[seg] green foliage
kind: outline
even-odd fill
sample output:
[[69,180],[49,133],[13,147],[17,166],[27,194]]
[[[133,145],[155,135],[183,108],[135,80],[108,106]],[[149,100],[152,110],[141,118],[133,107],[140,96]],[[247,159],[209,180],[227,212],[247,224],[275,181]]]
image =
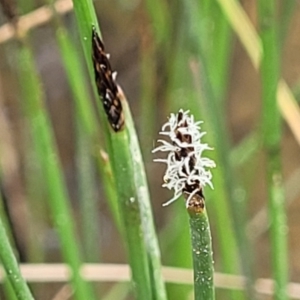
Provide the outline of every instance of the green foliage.
[[[286,300],[289,269],[288,257],[293,249],[288,249],[286,198],[299,192],[299,182],[294,180],[286,190],[283,170],[291,173],[299,162],[295,156],[283,157],[281,152],[283,141],[287,140],[287,133],[282,131],[283,115],[295,136],[299,135],[299,120],[285,112],[285,106],[295,100],[281,77],[284,64],[284,49],[290,49],[288,35],[292,32],[291,21],[294,16],[296,0],[283,2],[262,0],[257,1],[258,26],[256,31],[243,7],[235,0],[145,1],[131,5],[122,1],[73,0],[74,12],[65,17],[55,10],[54,1],[47,0],[53,15],[42,28],[37,28],[41,11],[31,17],[32,27],[30,34],[14,20],[10,20],[17,31],[9,45],[4,45],[0,34],[1,67],[1,79],[7,83],[0,86],[1,108],[7,112],[12,131],[6,132],[0,128],[0,146],[1,194],[4,200],[0,207],[0,260],[8,275],[0,292],[9,300],[34,298],[18,269],[14,230],[16,221],[29,227],[28,249],[17,249],[30,255],[22,262],[62,262],[68,264],[73,272],[70,281],[75,299],[132,299],[132,295],[141,300],[190,299],[192,285],[178,284],[164,284],[161,257],[164,265],[195,269],[194,285],[195,299],[214,299],[215,290],[218,299],[257,299],[254,283],[262,274],[275,280],[275,300]],[[178,108],[189,109],[197,120],[204,120],[203,127],[207,133],[202,139],[215,149],[208,154],[218,165],[213,171],[213,189],[204,188],[206,209],[204,214],[189,216],[181,199],[165,209],[160,205],[170,197],[161,187],[163,170],[152,163],[151,151],[158,136],[158,129],[170,112],[177,112]],[[104,37],[105,51],[112,54],[110,60],[113,70],[118,71],[124,93],[122,100],[126,127],[117,133],[111,129],[97,91],[92,60],[92,25]],[[113,286],[102,283],[100,290],[93,282],[93,287],[82,278],[81,267],[84,262],[105,263],[113,261],[130,264],[133,285],[129,286],[119,282]],[[9,191],[17,187],[15,171],[20,173],[24,204],[30,215],[30,222],[14,219],[6,202],[17,203]],[[245,290],[239,291],[236,286],[213,286],[213,280],[203,286],[197,273],[213,279],[213,267],[218,272],[246,277]],[[61,62],[64,72],[55,69],[55,75],[64,85],[51,86],[43,72],[54,61]],[[13,158],[5,149],[7,133],[15,142],[18,158]],[[19,12],[26,13],[32,11],[37,3],[32,0],[18,2]],[[39,283],[30,287],[34,296],[50,291],[48,286]],[[60,121],[64,110],[68,110],[68,128],[62,127]],[[257,239],[267,228],[271,231],[264,245]],[[288,82],[295,82],[294,93],[299,98],[299,77]],[[270,248],[270,257],[259,257],[266,247]],[[200,256],[204,247],[214,256]],[[255,225],[259,227],[256,233],[246,231]],[[241,52],[237,39],[247,51]],[[251,100],[248,96],[247,83],[251,90]],[[207,211],[210,219],[211,231],[208,225]],[[63,96],[55,98],[53,91]],[[268,262],[261,268],[261,261]],[[204,226],[208,231],[198,230]],[[257,244],[253,245],[253,235]]]

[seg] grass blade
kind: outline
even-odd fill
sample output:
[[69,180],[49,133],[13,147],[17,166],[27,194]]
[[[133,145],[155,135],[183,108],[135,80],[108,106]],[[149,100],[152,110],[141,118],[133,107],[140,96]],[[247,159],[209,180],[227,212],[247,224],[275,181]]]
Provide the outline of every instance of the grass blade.
[[153,297],[156,299],[162,300],[166,299],[166,292],[161,271],[160,252],[154,225],[147,182],[143,161],[140,150],[137,136],[127,102],[124,103],[125,116],[127,120],[127,126],[129,138],[129,147],[131,155],[133,168],[134,183],[137,194],[140,207],[140,212],[147,254],[149,261],[150,274]]
[[[16,245],[14,245],[13,235],[11,231],[11,227],[9,223],[10,223],[7,217],[2,196],[2,192],[1,190],[0,199],[0,218],[1,226],[4,228],[6,237],[10,246],[12,253],[13,256],[15,257],[14,253],[16,253]],[[3,290],[4,294],[8,299],[12,300],[16,300],[17,298],[14,288],[11,283],[8,277],[3,278]],[[0,256],[0,263],[2,262],[1,255]]]
[[262,58],[260,71],[261,71],[262,92],[263,104],[262,121],[264,146],[266,154],[269,211],[270,224],[271,230],[271,239],[272,249],[271,253],[274,279],[276,283],[275,286],[275,300],[283,300],[287,299],[288,267],[287,238],[287,223],[285,211],[285,197],[282,176],[280,156],[281,128],[281,118],[277,103],[277,87],[279,79],[280,60],[279,57],[280,50],[278,42],[278,33],[276,15],[276,2],[260,0],[258,8],[259,8],[260,31],[263,50],[264,54]]
[[0,248],[0,258],[12,287],[18,300],[32,300],[34,299],[25,281],[21,275],[18,265],[17,261],[14,255],[14,252],[11,246],[1,217],[0,218],[0,241],[1,239]]
[[213,279],[214,273],[212,251],[211,235],[209,222],[206,210],[200,213],[194,212],[189,209],[190,221],[190,225],[192,245],[193,258],[194,274],[194,286],[195,300],[215,300],[214,283]]
[[[218,199],[218,201],[208,202],[208,207],[213,207],[211,212],[218,228],[217,232],[220,243],[220,249],[222,260],[223,270],[228,273],[237,273],[241,272],[241,260],[239,260],[241,253],[238,244],[238,238],[242,235],[234,225],[240,221],[237,217],[236,210],[232,210],[229,205],[237,207],[240,199],[236,199],[233,195],[235,190],[234,173],[229,162],[229,142],[224,119],[223,110],[220,110],[220,105],[216,98],[220,90],[215,91],[211,79],[209,60],[209,54],[206,45],[207,41],[201,39],[199,35],[205,28],[201,27],[202,16],[199,8],[197,2],[185,2],[186,15],[190,16],[189,20],[186,24],[186,28],[189,46],[189,57],[195,85],[194,87],[198,94],[198,112],[194,111],[197,119],[201,110],[201,117],[204,121],[204,127],[210,134],[205,137],[209,144],[214,146],[215,151],[211,152],[210,156],[216,163],[217,167],[213,172],[214,183],[215,191],[205,190],[208,199]],[[230,299],[242,299],[243,297],[240,293],[233,292]],[[224,232],[233,232],[236,234],[224,234]],[[242,230],[244,226],[240,226],[238,229]],[[200,26],[193,26],[197,24]]]
[[61,23],[57,21],[55,25],[59,27],[56,33],[57,40],[62,59],[73,95],[76,107],[76,112],[81,129],[86,137],[90,148],[88,152],[95,157],[97,168],[103,182],[103,186],[106,197],[115,222],[120,231],[120,227],[119,213],[117,209],[117,197],[115,189],[114,179],[112,174],[111,165],[104,150],[104,143],[101,139],[99,127],[92,103],[92,101],[87,88],[83,68],[74,45],[67,31]]
[[139,197],[135,189],[135,184],[132,178],[133,173],[132,164],[132,155],[128,148],[128,136],[126,132],[113,135],[111,138],[113,153],[113,159],[114,173],[117,174],[116,179],[117,189],[119,197],[119,207],[122,218],[124,229],[125,238],[127,246],[129,258],[129,262],[131,267],[133,280],[137,294],[137,299],[152,299],[152,294],[150,282],[150,273],[143,236],[142,220],[139,213],[140,209]]
[[[125,128],[116,133],[109,129],[104,132],[110,141],[110,157],[112,157],[113,169],[117,187],[120,213],[122,217],[130,263],[137,293],[138,299],[150,299],[155,296],[158,299],[165,299],[165,292],[160,270],[159,253],[160,253],[155,234],[151,212],[147,185],[143,168],[139,147],[131,118],[125,97],[122,97],[122,102],[125,118]],[[92,26],[94,25],[97,29],[97,21],[91,1],[84,1],[74,0],[73,2],[85,55],[92,82],[94,82],[94,73],[91,65],[92,61],[91,56]],[[152,293],[157,294],[152,297]]]
[[39,77],[36,71],[31,50],[27,43],[26,39],[22,39],[19,51],[20,67],[20,80],[22,84],[25,113],[30,123],[31,133],[38,156],[39,161],[44,171],[45,180],[46,180],[50,199],[49,206],[61,243],[61,248],[64,260],[71,266],[73,273],[72,281],[76,299],[94,299],[90,286],[82,280],[80,273],[80,266],[81,264],[78,243],[76,238],[70,205],[68,201],[67,193],[61,170],[58,156],[54,141],[51,125],[43,104],[41,100],[43,99],[43,93]]

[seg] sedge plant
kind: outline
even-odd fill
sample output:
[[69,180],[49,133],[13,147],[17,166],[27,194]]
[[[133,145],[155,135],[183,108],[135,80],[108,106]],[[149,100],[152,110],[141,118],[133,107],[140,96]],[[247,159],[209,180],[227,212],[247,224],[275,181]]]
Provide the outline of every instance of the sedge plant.
[[163,158],[155,159],[155,161],[165,163],[167,166],[164,177],[164,184],[162,186],[174,191],[174,197],[162,205],[167,206],[182,196],[186,199],[186,208],[189,214],[193,258],[194,274],[194,282],[195,300],[214,300],[214,294],[213,273],[214,271],[213,264],[211,238],[210,228],[207,213],[205,207],[205,199],[203,193],[203,187],[207,185],[212,186],[212,175],[209,169],[215,167],[214,161],[202,155],[203,151],[212,149],[208,145],[202,142],[201,139],[205,133],[200,131],[200,122],[195,122],[193,116],[189,115],[189,111],[180,110],[177,114],[171,114],[168,122],[164,124],[160,133],[162,135],[169,138],[171,142],[162,139],[158,140],[162,145],[154,149],[153,152],[168,152],[167,158]]
[[98,91],[97,99],[101,101],[105,110],[100,110],[101,117],[106,112],[107,117],[103,123],[103,131],[108,144],[108,154],[111,161],[118,197],[118,203],[127,249],[136,294],[139,299],[152,299],[152,297],[162,300],[166,299],[166,293],[160,270],[160,252],[154,226],[145,173],[139,146],[130,111],[124,94],[115,82],[115,73],[112,73],[109,61],[100,37],[100,32],[92,1],[73,0],[74,8],[80,35],[91,80]]
[[18,72],[19,79],[22,89],[22,108],[28,124],[33,142],[37,155],[37,159],[43,169],[49,196],[49,205],[54,225],[57,230],[61,245],[62,255],[64,259],[69,265],[73,273],[71,280],[73,288],[75,299],[82,299],[86,297],[92,300],[94,296],[89,284],[83,280],[80,273],[81,261],[80,251],[77,245],[77,239],[74,227],[74,222],[60,163],[54,138],[53,129],[43,101],[45,96],[40,77],[36,68],[29,36],[19,25],[18,21],[18,17],[14,10],[13,2],[10,2],[8,6],[2,3],[4,12],[13,26],[18,39],[18,58],[20,62]]
[[285,209],[285,196],[282,176],[280,152],[281,130],[281,118],[277,103],[277,87],[280,73],[279,56],[280,50],[278,41],[279,33],[276,18],[277,11],[276,1],[264,1],[260,0],[258,6],[260,21],[260,31],[263,50],[263,55],[260,68],[262,87],[262,96],[263,104],[262,119],[263,139],[266,156],[266,174],[268,186],[268,211],[269,215],[272,251],[271,250],[273,273],[275,284],[275,300],[284,300],[288,299],[287,293],[288,273],[287,234],[287,223]]

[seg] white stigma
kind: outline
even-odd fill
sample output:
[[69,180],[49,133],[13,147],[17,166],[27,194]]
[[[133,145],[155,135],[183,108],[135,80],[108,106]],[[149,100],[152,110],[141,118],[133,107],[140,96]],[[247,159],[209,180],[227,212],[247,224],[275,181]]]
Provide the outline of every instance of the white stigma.
[[[213,188],[212,181],[211,183],[212,175],[210,169],[216,166],[214,161],[208,158],[202,156],[203,150],[213,150],[206,143],[202,143],[201,139],[206,133],[201,131],[200,125],[201,121],[195,122],[193,115],[189,115],[189,111],[184,112],[181,108],[177,114],[171,114],[168,122],[164,124],[160,133],[161,135],[169,137],[170,142],[159,139],[158,142],[162,144],[151,152],[169,152],[166,158],[156,159],[153,161],[166,163],[167,167],[164,177],[164,183],[162,186],[174,191],[174,197],[162,205],[164,206],[168,205],[176,200],[184,193],[186,193],[188,197],[187,202],[199,191],[206,185],[208,185]],[[190,190],[192,186],[196,186],[195,190],[191,191],[187,194],[186,189]],[[186,154],[182,156],[182,150]]]

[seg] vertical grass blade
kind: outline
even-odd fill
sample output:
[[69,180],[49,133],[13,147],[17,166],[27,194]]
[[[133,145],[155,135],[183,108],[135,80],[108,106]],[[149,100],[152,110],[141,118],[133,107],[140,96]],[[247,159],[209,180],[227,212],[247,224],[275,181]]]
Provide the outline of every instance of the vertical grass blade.
[[[4,229],[5,230],[6,240],[7,238],[9,244],[12,251],[12,255],[15,257],[16,246],[14,244],[13,235],[11,231],[10,224],[9,220],[8,220],[4,206],[3,200],[2,193],[0,193],[0,219],[1,225]],[[11,283],[8,277],[5,277],[2,284],[3,288],[3,292],[7,299],[12,300],[16,300],[17,298],[14,288]],[[2,264],[2,260],[0,255],[0,265]],[[0,240],[2,241],[1,237]]]
[[80,123],[77,119],[77,128],[76,132],[77,142],[77,148],[76,159],[78,175],[78,189],[80,209],[82,220],[81,233],[83,244],[84,257],[87,262],[98,262],[100,255],[99,222],[98,199],[95,187],[94,172],[94,167],[89,150],[89,140],[85,135],[83,131],[80,127]]
[[10,300],[18,300],[18,299],[12,286],[10,282],[6,276],[3,280],[2,286],[3,284],[3,292],[6,298]]
[[99,126],[87,86],[87,81],[84,77],[83,67],[80,63],[80,58],[72,41],[66,29],[61,22],[59,22],[57,15],[56,22],[57,29],[56,36],[62,60],[74,99],[76,107],[76,111],[77,121],[81,129],[87,140],[87,146],[89,149],[89,153],[95,157],[96,162],[96,166],[103,182],[104,191],[108,201],[109,206],[117,226],[120,230],[120,225],[119,214],[117,210],[117,197],[115,189],[114,178],[112,174],[110,161],[104,151],[104,143],[101,139]]
[[193,258],[194,276],[194,288],[195,300],[215,300],[214,283],[213,279],[214,273],[212,251],[211,235],[209,222],[206,210],[202,211],[204,212],[197,213],[189,210],[190,220],[189,219],[190,226]]
[[1,217],[0,218],[0,259],[2,263],[8,277],[10,283],[13,289],[18,300],[32,300],[34,299],[29,289],[27,284],[23,278],[20,272],[17,261],[14,255],[14,252],[11,246],[3,223]]
[[215,162],[204,156],[203,153],[210,149],[208,145],[202,142],[203,133],[199,124],[200,122],[196,122],[193,115],[189,115],[189,111],[184,112],[181,108],[177,114],[171,114],[168,121],[163,125],[160,134],[168,140],[159,139],[159,146],[153,149],[153,153],[158,152],[164,152],[163,158],[155,159],[156,162],[162,162],[166,164],[163,187],[167,188],[174,191],[174,195],[171,200],[165,202],[162,206],[166,206],[179,199],[183,196],[185,199],[185,205],[190,215],[190,226],[192,241],[194,272],[195,294],[195,299],[203,299],[212,300],[214,295],[213,276],[213,263],[210,230],[207,216],[205,212],[205,200],[203,194],[203,189],[206,184],[212,186],[212,175],[210,169],[216,167]]
[[[176,1],[176,5],[169,5],[170,14],[172,15],[175,37],[171,38],[169,36],[166,42],[167,47],[163,48],[165,52],[165,56],[167,60],[166,66],[167,70],[166,78],[168,78],[167,85],[163,91],[166,95],[167,100],[166,107],[160,105],[160,109],[164,109],[167,111],[177,111],[181,108],[188,109],[194,114],[196,119],[201,119],[197,111],[199,106],[195,99],[196,99],[188,66],[188,58],[189,60],[188,49],[189,45],[186,39],[187,36],[186,27],[187,22],[185,17],[190,18],[186,15],[183,16],[182,1]],[[166,258],[166,263],[179,267],[188,268],[192,268],[192,260],[190,248],[189,225],[188,225],[186,213],[180,205],[174,204],[172,209],[167,208],[171,213],[170,220],[172,220],[172,225],[168,225],[162,234],[169,238],[162,238],[162,241],[169,244],[167,250],[169,253]],[[168,294],[173,298],[186,299],[191,292],[191,287],[186,285],[174,285],[168,284]],[[165,99],[162,96],[161,100]]]
[[[211,79],[212,73],[209,62],[210,54],[207,46],[208,40],[203,40],[200,35],[206,29],[200,21],[203,17],[200,4],[195,1],[184,2],[184,11],[188,17],[185,26],[189,56],[194,82],[194,88],[198,93],[197,102],[198,111],[192,111],[198,119],[200,113],[204,123],[204,127],[210,134],[205,137],[209,144],[214,145],[215,150],[209,155],[216,163],[217,167],[213,172],[214,183],[215,191],[206,190],[206,195],[208,199],[218,199],[218,201],[210,201],[207,205],[212,208],[211,213],[215,222],[216,222],[218,239],[220,242],[220,249],[222,264],[222,270],[229,273],[236,274],[241,272],[241,266],[240,251],[238,241],[238,237],[242,236],[237,229],[243,229],[235,226],[240,220],[236,217],[238,215],[236,211],[230,208],[231,203],[235,208],[238,207],[239,200],[234,195],[235,187],[234,174],[229,161],[229,141],[223,111],[220,107],[220,101],[217,101],[217,95],[220,95],[221,89],[216,90]],[[231,294],[231,299],[243,299],[243,295],[233,290]],[[228,234],[229,232],[234,234]]]
[[[138,299],[165,299],[165,292],[160,270],[159,249],[155,234],[151,212],[147,185],[143,168],[143,163],[141,158],[140,151],[128,106],[125,97],[122,97],[122,103],[125,119],[125,128],[117,132],[113,132],[109,127],[105,133],[109,140],[111,145],[109,154],[112,159],[113,165],[113,169],[117,187],[120,212],[126,240],[129,259],[131,267],[133,280]],[[92,82],[95,80],[92,65],[92,52],[91,48],[92,34],[92,26],[98,27],[98,23],[95,14],[91,0],[87,1],[73,0],[75,12],[85,55]]]
[[[207,44],[211,44],[211,37],[204,39],[207,35],[204,19],[202,6],[204,3],[195,1],[179,1],[179,9],[180,13],[176,20],[180,20],[178,43],[173,51],[178,53],[174,61],[174,71],[169,75],[175,78],[171,89],[172,95],[172,100],[171,107],[177,107],[190,109],[197,119],[203,119],[205,131],[212,133],[204,138],[208,143],[214,146],[215,152],[208,154],[216,163],[218,167],[213,171],[214,191],[206,190],[205,192],[208,199],[214,199],[214,201],[210,201],[206,204],[212,208],[211,213],[217,228],[216,235],[220,245],[220,258],[222,271],[233,274],[237,274],[241,272],[241,264],[239,246],[237,239],[237,232],[233,215],[233,211],[230,207],[230,201],[235,189],[232,178],[233,174],[228,158],[228,140],[222,107],[222,101],[218,101],[216,94],[220,97],[223,90],[221,82],[225,79],[218,78],[214,81],[210,79],[215,73],[210,69],[212,62],[211,54]],[[231,291],[231,299],[243,299],[241,292]],[[228,35],[228,30],[223,33]],[[213,53],[217,55],[216,49]],[[218,86],[215,90],[215,88],[218,81]],[[226,48],[226,42],[223,47]],[[208,5],[208,1],[204,2]]]
[[134,186],[139,200],[141,220],[142,221],[144,240],[149,262],[151,284],[153,297],[155,299],[162,300],[167,299],[165,287],[162,276],[161,269],[160,252],[157,238],[154,226],[150,198],[146,176],[142,157],[137,136],[127,102],[124,102],[125,118],[126,116],[129,141],[128,145],[130,150],[132,161]]
[[94,299],[90,286],[81,278],[80,271],[81,262],[80,257],[78,243],[75,233],[71,210],[63,177],[55,144],[52,130],[49,119],[42,102],[43,96],[40,80],[35,68],[32,53],[30,47],[25,39],[21,42],[19,51],[20,73],[20,80],[23,90],[23,105],[27,117],[29,121],[32,136],[38,157],[38,160],[42,167],[47,185],[50,200],[48,204],[61,242],[61,249],[64,261],[70,265],[73,273],[72,281],[75,299]]
[[133,179],[132,156],[128,148],[129,137],[126,132],[112,135],[111,139],[113,152],[113,160],[114,174],[116,174],[116,182],[119,199],[119,207],[124,229],[125,238],[127,246],[130,266],[131,265],[132,277],[135,287],[137,299],[152,299],[152,292],[150,282],[150,273],[143,236],[143,232],[141,216],[139,213],[140,209],[139,196],[135,188],[135,184]]
[[[75,123],[76,133],[77,166],[79,186],[78,185],[80,207],[82,218],[82,235],[84,258],[89,262],[94,262],[98,260],[100,252],[98,219],[97,206],[95,187],[93,184],[93,175],[92,158],[96,158],[100,173],[104,179],[104,190],[107,191],[110,187],[110,182],[107,176],[103,176],[104,170],[103,163],[101,160],[100,152],[95,153],[95,144],[99,147],[104,146],[99,143],[98,123],[92,107],[92,103],[86,80],[81,60],[69,35],[60,17],[56,12],[54,8],[54,1],[48,0],[53,10],[56,33],[56,37],[66,75],[70,86],[75,104]],[[108,197],[109,203],[116,199]]]
[[228,74],[230,59],[230,53],[232,49],[231,39],[231,29],[227,20],[216,1],[206,1],[199,2],[196,9],[192,15],[197,15],[197,9],[200,17],[198,20],[198,35],[197,39],[201,40],[206,50],[207,55],[206,59],[209,66],[209,80],[211,81],[214,88],[215,97],[220,105],[220,110],[224,109],[222,103],[224,102],[226,89],[228,81],[227,72]]
[[274,281],[275,279],[275,300],[287,300],[288,266],[287,239],[287,228],[285,208],[285,199],[281,168],[280,153],[281,131],[281,119],[279,110],[277,106],[277,87],[280,74],[280,60],[279,55],[280,51],[276,16],[277,12],[276,7],[277,1],[272,1],[260,0],[259,5],[260,35],[264,54],[261,63],[262,100],[263,100],[262,124],[264,137],[263,137],[266,156],[269,212],[271,236],[271,253]]

